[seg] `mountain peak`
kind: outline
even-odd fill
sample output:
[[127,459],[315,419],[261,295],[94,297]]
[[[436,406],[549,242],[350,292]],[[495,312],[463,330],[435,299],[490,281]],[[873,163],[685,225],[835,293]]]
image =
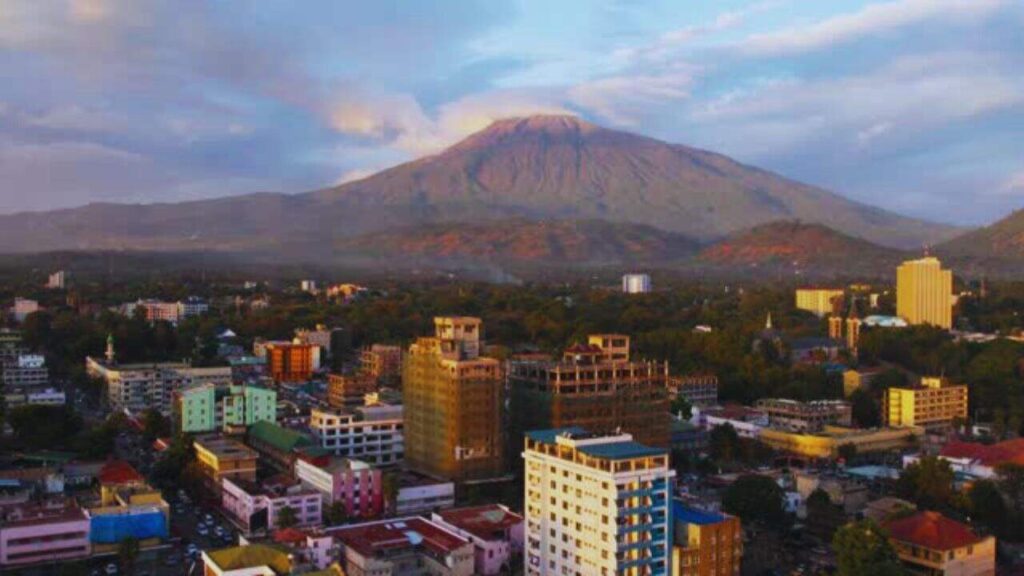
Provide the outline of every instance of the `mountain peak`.
[[495,120],[485,128],[469,136],[452,146],[446,151],[458,151],[522,140],[547,139],[551,138],[578,141],[591,134],[608,130],[570,114],[539,114],[527,116],[512,117]]

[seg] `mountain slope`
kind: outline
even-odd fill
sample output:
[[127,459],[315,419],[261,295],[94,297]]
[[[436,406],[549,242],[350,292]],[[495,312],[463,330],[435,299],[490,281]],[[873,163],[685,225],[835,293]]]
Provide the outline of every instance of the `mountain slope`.
[[691,257],[699,248],[698,243],[684,236],[658,230],[647,226],[599,221],[556,220],[539,222],[515,219],[490,221],[486,223],[443,225],[434,224],[370,234],[341,240],[335,246],[335,252],[342,257],[346,255],[387,257],[389,261],[430,259],[498,263],[519,263],[591,265],[678,261]]
[[271,253],[289,257],[329,257],[328,247],[346,238],[378,231],[443,222],[477,222],[515,218],[531,220],[565,219],[596,220],[642,224],[707,242],[772,220],[791,219],[820,223],[871,241],[896,246],[916,246],[949,238],[957,229],[911,219],[850,201],[829,192],[738,163],[722,155],[603,128],[566,116],[540,116],[499,121],[439,154],[397,166],[364,179],[333,188],[298,195],[260,194],[176,204],[130,205],[96,204],[76,209],[0,217],[0,253],[67,249],[212,250]]
[[817,275],[872,275],[891,274],[905,254],[901,251],[876,245],[861,239],[851,237],[821,225],[786,221],[766,224],[733,235],[703,249],[698,256],[698,261],[704,265],[737,270],[745,268],[810,271]]
[[936,247],[936,252],[951,258],[999,259],[1016,260],[1024,260],[1024,210],[1017,210],[1006,217],[988,226],[966,233]]

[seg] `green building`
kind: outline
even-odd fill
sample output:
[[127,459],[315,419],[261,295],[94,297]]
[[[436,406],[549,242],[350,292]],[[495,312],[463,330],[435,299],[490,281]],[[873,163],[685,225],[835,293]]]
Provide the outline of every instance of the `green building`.
[[229,426],[249,426],[258,422],[276,422],[277,395],[275,390],[253,385],[223,385],[207,384],[180,391],[175,406],[175,422],[182,432],[195,433],[219,431]]

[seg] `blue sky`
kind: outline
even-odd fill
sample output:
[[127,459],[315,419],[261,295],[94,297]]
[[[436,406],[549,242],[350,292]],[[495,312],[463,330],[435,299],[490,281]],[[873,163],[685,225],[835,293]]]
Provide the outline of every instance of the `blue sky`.
[[573,113],[600,124],[712,150],[860,200],[914,216],[964,224],[985,224],[1024,204],[1024,9],[1020,0],[752,1],[471,1],[348,2],[341,0],[5,0],[0,10],[0,213],[74,206],[92,202],[166,202],[260,191],[300,192],[341,182],[438,150],[501,117],[548,112]]

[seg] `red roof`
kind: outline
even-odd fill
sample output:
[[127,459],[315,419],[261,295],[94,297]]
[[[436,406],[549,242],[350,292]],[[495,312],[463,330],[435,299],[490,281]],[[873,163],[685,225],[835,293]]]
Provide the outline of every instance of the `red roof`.
[[948,518],[936,512],[926,511],[888,522],[885,526],[889,531],[892,539],[929,549],[942,551],[965,547],[979,542],[981,538],[977,535],[966,525]]
[[413,549],[421,546],[435,553],[446,555],[469,543],[467,540],[423,518],[413,517],[409,518],[381,521],[341,527],[327,532],[339,541],[345,546],[354,550],[364,557],[371,557],[387,551],[400,551],[406,549]]
[[601,348],[595,345],[589,344],[579,343],[572,345],[565,350],[565,353],[570,354],[598,354],[602,352]]
[[990,445],[986,445],[978,443],[955,441],[947,443],[942,449],[940,454],[948,458],[977,460],[984,465],[993,467],[1000,464],[1009,463],[1024,465],[1024,438],[1019,438]]
[[305,543],[307,537],[306,533],[295,528],[285,528],[274,532],[272,537],[274,542],[284,544],[293,544],[293,545]]
[[523,517],[495,504],[486,505],[441,511],[438,514],[445,522],[485,540],[504,539],[509,529],[523,522]]
[[117,485],[137,483],[142,483],[144,479],[128,462],[121,460],[111,460],[104,465],[99,472],[98,476],[99,482],[103,485]]

